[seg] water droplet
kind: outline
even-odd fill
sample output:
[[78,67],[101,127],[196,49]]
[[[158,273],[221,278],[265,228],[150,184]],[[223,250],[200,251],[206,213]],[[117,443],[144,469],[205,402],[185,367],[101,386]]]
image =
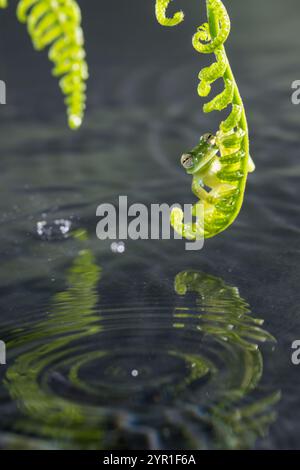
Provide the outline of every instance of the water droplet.
[[57,219],[53,221],[45,221],[47,220],[38,221],[36,227],[37,233],[42,239],[49,240],[55,240],[63,238],[67,238],[71,228],[71,221],[66,219]]
[[117,253],[121,254],[125,252],[125,246],[124,242],[120,241],[122,242],[115,242],[111,243],[111,250],[113,253]]
[[134,377],[137,377],[139,374],[138,370],[135,369],[131,371],[131,375]]

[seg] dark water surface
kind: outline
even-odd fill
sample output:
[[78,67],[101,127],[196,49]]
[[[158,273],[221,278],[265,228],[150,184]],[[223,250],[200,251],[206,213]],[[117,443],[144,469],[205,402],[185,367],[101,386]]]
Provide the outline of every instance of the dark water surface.
[[189,178],[183,174],[177,161],[182,152],[195,144],[202,133],[215,130],[220,117],[201,113],[201,100],[196,96],[197,74],[206,61],[191,48],[191,35],[202,20],[198,2],[187,2],[185,24],[173,30],[159,28],[153,16],[153,1],[128,0],[98,5],[82,3],[90,71],[88,110],[83,128],[76,133],[69,132],[55,81],[49,78],[49,66],[45,55],[32,52],[24,27],[16,23],[13,8],[1,14],[1,78],[7,82],[8,104],[0,108],[1,132],[0,150],[1,290],[1,316],[0,339],[7,343],[7,365],[0,365],[0,448],[85,449],[124,449],[300,448],[300,368],[291,364],[291,342],[300,337],[299,287],[300,283],[299,229],[299,145],[300,109],[290,103],[291,82],[300,78],[300,5],[297,0],[275,1],[227,2],[234,23],[227,49],[247,107],[251,137],[251,152],[258,169],[249,179],[245,203],[237,222],[223,234],[206,242],[202,251],[186,252],[183,241],[125,241],[125,253],[113,253],[109,242],[96,239],[96,207],[103,202],[117,204],[119,195],[127,195],[129,203],[193,203]]

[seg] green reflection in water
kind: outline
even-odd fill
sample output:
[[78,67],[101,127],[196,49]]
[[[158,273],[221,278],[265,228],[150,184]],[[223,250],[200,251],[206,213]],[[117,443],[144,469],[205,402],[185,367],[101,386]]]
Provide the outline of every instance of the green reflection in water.
[[[196,293],[196,314],[186,307],[176,309],[174,315],[174,328],[186,328],[191,317],[198,318],[197,329],[202,332],[207,339],[212,339],[215,346],[220,346],[222,360],[229,372],[229,376],[220,378],[217,366],[204,355],[196,362],[196,370],[207,370],[212,374],[210,389],[217,388],[215,403],[212,404],[205,418],[213,432],[216,447],[237,449],[253,447],[258,437],[263,437],[267,435],[270,426],[276,419],[277,415],[272,406],[279,401],[281,395],[279,391],[268,394],[262,398],[252,398],[251,403],[247,405],[251,392],[255,391],[259,385],[263,374],[263,357],[258,345],[265,342],[275,342],[275,338],[261,327],[264,321],[251,316],[249,306],[245,300],[240,297],[238,289],[224,283],[222,279],[197,271],[185,271],[178,274],[175,279],[175,290],[180,296],[185,296],[189,293]],[[236,367],[236,361],[244,367]],[[225,381],[220,388],[220,380]]]
[[[37,435],[51,437],[56,440],[74,438],[80,442],[92,443],[99,442],[103,434],[100,426],[91,426],[92,409],[90,417],[88,408],[52,393],[47,383],[43,383],[42,372],[52,363],[65,360],[67,346],[78,339],[88,338],[102,330],[99,324],[99,315],[95,313],[94,308],[98,300],[96,288],[101,276],[101,269],[96,265],[94,256],[89,249],[82,249],[66,274],[67,289],[54,295],[51,313],[30,332],[10,342],[7,348],[14,350],[28,344],[34,346],[30,351],[19,354],[12,365],[7,370],[5,382],[12,398],[17,401],[19,409],[26,415],[15,424],[14,429]],[[86,233],[81,230],[73,234],[82,244],[86,239]],[[77,349],[67,349],[69,355]]]
[[[261,327],[263,321],[251,317],[247,303],[240,296],[238,290],[225,284],[221,279],[199,272],[186,271],[178,274],[175,279],[175,291],[184,299],[184,305],[175,309],[172,322],[174,329],[183,333],[183,343],[176,343],[177,348],[166,345],[169,355],[185,363],[187,373],[176,382],[170,382],[161,386],[162,392],[169,392],[170,400],[163,409],[144,402],[141,414],[146,421],[146,427],[141,426],[141,434],[146,428],[156,432],[164,447],[164,440],[161,431],[169,426],[172,431],[179,425],[179,433],[172,444],[178,448],[178,435],[182,436],[182,448],[201,448],[201,439],[207,439],[204,447],[241,448],[253,446],[257,437],[267,433],[270,424],[277,417],[271,408],[279,398],[279,392],[260,398],[250,396],[259,385],[263,372],[263,358],[258,345],[266,341],[274,342],[274,338]],[[104,395],[105,383],[96,382],[94,395],[100,398],[99,406],[93,402],[93,386],[90,375],[87,380],[81,373],[85,366],[105,357],[109,366],[111,344],[105,348],[102,335],[101,341],[93,344],[92,340],[97,334],[106,332],[96,307],[98,301],[97,286],[101,278],[101,272],[91,251],[86,248],[86,235],[83,230],[74,234],[82,248],[66,274],[67,289],[53,296],[52,306],[47,317],[28,330],[16,331],[15,337],[8,345],[13,361],[7,370],[5,384],[21,413],[12,425],[14,431],[24,436],[24,446],[26,446],[26,436],[36,436],[47,440],[56,448],[83,448],[87,449],[116,448],[130,435],[132,418],[139,421],[139,411],[124,408],[130,415],[129,423],[123,422],[118,413],[124,404],[117,402],[115,407],[109,398],[113,396],[115,386],[127,396],[134,389],[126,388],[124,376],[118,372],[118,383],[110,388],[110,379]],[[185,350],[189,340],[190,321],[197,336],[193,337],[192,351]],[[186,431],[195,420],[202,432],[194,432],[191,440]],[[181,422],[175,424],[165,411],[173,407]],[[190,307],[188,303],[188,293],[196,294],[196,309],[194,298]],[[55,376],[55,384],[62,384],[60,389],[52,389],[51,374]],[[145,341],[145,354],[150,349]],[[130,354],[136,355],[134,348],[130,348]],[[134,436],[130,445],[137,445]],[[148,384],[143,389],[146,397]],[[207,390],[214,400],[208,399]],[[121,353],[128,357],[126,349]],[[156,354],[165,354],[164,349]],[[196,415],[201,408],[200,416]]]

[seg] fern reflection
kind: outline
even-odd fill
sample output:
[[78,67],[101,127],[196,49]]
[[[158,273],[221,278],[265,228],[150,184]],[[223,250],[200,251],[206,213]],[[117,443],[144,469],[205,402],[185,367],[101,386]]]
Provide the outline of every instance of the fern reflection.
[[[97,290],[102,273],[92,252],[88,249],[86,236],[83,231],[75,233],[80,249],[66,275],[66,289],[54,295],[51,308],[46,318],[32,327],[12,332],[8,350],[9,356],[5,384],[18,409],[17,419],[12,423],[13,431],[24,436],[33,436],[45,440],[56,448],[113,449],[153,448],[150,437],[154,435],[158,448],[231,448],[235,449],[253,447],[258,437],[265,435],[275,418],[274,405],[281,395],[260,389],[263,378],[263,362],[262,343],[274,343],[274,338],[262,328],[263,321],[252,317],[247,303],[239,294],[237,289],[226,284],[220,279],[200,272],[188,271],[179,273],[175,278],[176,310],[169,309],[161,318],[154,309],[155,328],[151,329],[147,324],[136,333],[137,319],[141,320],[139,312],[134,308],[123,316],[112,308],[98,312],[99,297]],[[128,377],[128,366],[132,361],[138,365],[139,373],[136,377]],[[149,338],[166,333],[161,342],[157,342],[155,352]]]
[[[43,436],[52,437],[58,440],[71,438],[76,441],[91,443],[100,440],[102,435],[101,426],[93,424],[93,414],[89,409],[51,392],[43,374],[52,364],[65,361],[74,349],[73,343],[83,338],[88,339],[100,331],[99,314],[94,311],[98,298],[96,287],[101,277],[101,270],[96,264],[94,256],[89,249],[83,248],[78,254],[73,264],[67,272],[66,278],[67,286],[66,290],[58,293],[54,296],[51,311],[48,317],[36,325],[33,330],[8,344],[8,349],[16,350],[29,344],[34,347],[27,352],[21,353],[7,371],[5,382],[12,398],[16,400],[20,409],[25,415],[23,419],[16,423],[16,427],[31,433]],[[85,231],[79,231],[74,234],[83,246],[86,239]],[[64,377],[55,373],[57,380],[64,381]],[[30,417],[29,421],[26,416]]]
[[178,274],[175,279],[175,291],[181,296],[187,296],[191,293],[196,295],[196,308],[178,307],[174,313],[174,327],[195,329],[202,333],[202,355],[201,360],[202,368],[199,364],[200,358],[196,364],[196,369],[204,370],[211,375],[205,393],[212,398],[206,399],[206,404],[194,402],[189,408],[189,412],[208,426],[212,432],[215,448],[250,448],[254,446],[257,439],[266,435],[272,422],[276,421],[276,414],[272,406],[280,399],[280,392],[270,393],[261,393],[260,384],[263,377],[263,357],[260,347],[265,342],[274,343],[275,339],[272,335],[262,328],[263,320],[251,317],[248,303],[240,296],[237,288],[225,284],[222,279],[198,271],[185,271]]

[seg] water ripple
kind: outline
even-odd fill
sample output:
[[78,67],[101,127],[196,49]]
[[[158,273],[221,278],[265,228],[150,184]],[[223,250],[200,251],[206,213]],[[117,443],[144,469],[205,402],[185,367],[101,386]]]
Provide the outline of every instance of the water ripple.
[[248,303],[240,297],[238,289],[228,285],[219,278],[197,271],[178,272],[174,282],[175,298],[157,305],[149,299],[124,306],[107,306],[99,297],[98,288],[104,275],[93,254],[85,245],[85,239],[81,236],[79,253],[66,273],[66,289],[55,294],[45,319],[26,326],[26,331],[12,328],[9,335],[8,350],[8,366],[4,376],[5,392],[1,390],[1,405],[5,427],[1,438],[7,448],[30,448],[33,444],[42,448],[82,448],[86,449],[157,448],[247,448],[253,446],[258,437],[264,435],[276,417],[274,406],[279,398],[279,392],[263,389],[263,343],[267,343],[269,351],[276,340],[262,328],[263,321],[252,317]]

